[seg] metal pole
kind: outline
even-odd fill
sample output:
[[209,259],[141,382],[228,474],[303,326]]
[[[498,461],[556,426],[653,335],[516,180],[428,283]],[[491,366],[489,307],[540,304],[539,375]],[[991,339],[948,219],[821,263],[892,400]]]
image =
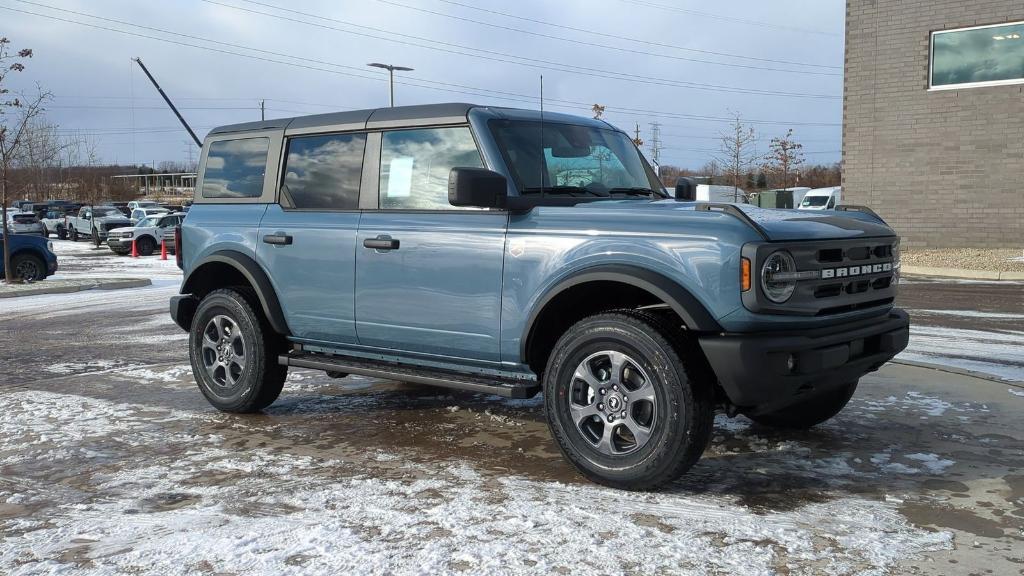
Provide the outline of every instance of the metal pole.
[[202,143],[195,133],[182,116],[166,94],[159,85],[155,79],[150,73],[139,57],[133,59],[140,67],[174,113],[178,119],[191,136],[197,146],[201,147]]
[[390,103],[390,107],[394,107],[394,87],[393,78],[394,68],[389,66],[388,68],[389,72],[389,87]]
[[265,101],[266,100],[262,99],[260,101],[261,121],[265,121]]

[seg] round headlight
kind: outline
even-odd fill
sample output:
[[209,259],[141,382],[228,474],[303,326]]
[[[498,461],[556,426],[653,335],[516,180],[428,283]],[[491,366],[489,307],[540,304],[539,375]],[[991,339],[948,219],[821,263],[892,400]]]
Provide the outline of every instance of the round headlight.
[[782,303],[788,300],[794,292],[796,285],[796,280],[776,281],[773,277],[779,273],[792,273],[797,271],[794,259],[787,251],[777,251],[768,256],[762,266],[760,277],[763,292],[768,299],[776,303]]

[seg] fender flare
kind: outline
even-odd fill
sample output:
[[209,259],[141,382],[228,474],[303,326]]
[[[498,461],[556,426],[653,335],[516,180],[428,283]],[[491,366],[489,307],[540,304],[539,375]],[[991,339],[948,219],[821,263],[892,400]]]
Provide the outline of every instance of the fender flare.
[[275,291],[266,273],[253,258],[237,251],[231,250],[220,250],[212,253],[193,265],[192,269],[184,279],[180,290],[180,294],[191,294],[197,281],[195,273],[207,264],[216,263],[225,264],[233,268],[243,276],[253,288],[265,316],[273,329],[280,334],[285,335],[290,334],[284,314]]
[[568,276],[546,291],[537,301],[530,312],[520,343],[520,355],[523,362],[527,360],[530,341],[536,321],[549,302],[566,290],[578,285],[595,281],[609,281],[622,283],[642,289],[657,297],[670,306],[675,313],[683,320],[689,330],[695,332],[721,332],[722,328],[716,320],[699,301],[685,288],[678,283],[657,272],[642,267],[622,264],[610,264],[584,268]]

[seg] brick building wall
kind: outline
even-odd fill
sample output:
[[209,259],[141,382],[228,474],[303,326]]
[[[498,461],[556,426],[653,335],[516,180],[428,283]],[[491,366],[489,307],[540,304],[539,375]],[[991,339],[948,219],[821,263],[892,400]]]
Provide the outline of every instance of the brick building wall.
[[1024,84],[929,91],[929,44],[931,31],[1024,20],[1024,0],[847,0],[843,130],[843,202],[869,205],[898,230],[908,248],[965,247],[1024,248]]

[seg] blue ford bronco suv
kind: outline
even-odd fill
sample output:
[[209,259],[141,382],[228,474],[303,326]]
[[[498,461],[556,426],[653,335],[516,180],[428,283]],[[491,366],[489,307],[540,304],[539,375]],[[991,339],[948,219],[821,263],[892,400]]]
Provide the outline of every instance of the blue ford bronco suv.
[[699,459],[709,440],[715,411],[745,415],[763,425],[804,429],[829,419],[848,403],[861,376],[878,368],[907,346],[908,314],[893,307],[899,276],[899,238],[867,208],[823,213],[691,201],[695,187],[683,179],[670,194],[626,134],[602,121],[560,114],[462,104],[438,104],[336,113],[225,126],[212,130],[203,144],[194,205],[175,237],[184,284],[169,305],[175,322],[189,333],[190,360],[200,390],[214,407],[227,412],[256,412],[276,401],[290,366],[324,370],[334,378],[355,374],[520,398],[542,393],[551,433],[565,456],[583,475],[599,483],[626,489],[651,489],[680,476]]

